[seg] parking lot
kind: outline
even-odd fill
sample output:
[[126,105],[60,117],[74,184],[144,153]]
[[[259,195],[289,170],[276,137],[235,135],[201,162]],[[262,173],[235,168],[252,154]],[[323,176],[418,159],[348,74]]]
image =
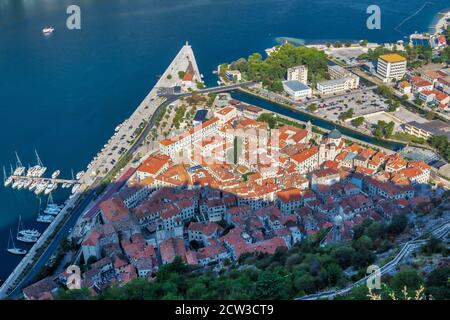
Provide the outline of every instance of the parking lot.
[[380,96],[373,91],[365,91],[346,95],[334,98],[329,98],[317,101],[318,109],[317,115],[318,115],[332,121],[337,121],[340,114],[353,108],[354,116],[363,116],[387,110],[389,106],[386,103],[384,98]]

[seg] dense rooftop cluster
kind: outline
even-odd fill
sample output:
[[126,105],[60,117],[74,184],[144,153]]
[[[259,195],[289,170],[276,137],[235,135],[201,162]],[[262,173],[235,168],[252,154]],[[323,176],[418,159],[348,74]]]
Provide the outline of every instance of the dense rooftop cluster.
[[[90,214],[85,217],[85,235],[82,241],[83,260],[91,266],[82,274],[82,285],[95,293],[112,284],[122,285],[137,277],[152,278],[160,265],[172,262],[178,256],[189,265],[220,267],[227,260],[237,260],[244,253],[262,252],[272,254],[280,247],[289,247],[307,237],[315,237],[321,229],[327,229],[324,244],[351,239],[354,226],[361,224],[364,219],[386,220],[427,200],[419,191],[418,186],[429,182],[430,168],[423,160],[409,162],[396,153],[390,154],[345,141],[337,129],[324,136],[313,135],[310,123],[303,129],[287,125],[269,131],[267,124],[242,115],[235,106],[227,106],[215,111],[214,117],[183,134],[160,142],[160,151],[146,158],[121,190],[101,203],[96,214]],[[48,290],[38,290],[42,282],[27,288],[29,298],[40,298],[44,291],[48,296]],[[64,272],[57,279],[64,283],[68,275]]]

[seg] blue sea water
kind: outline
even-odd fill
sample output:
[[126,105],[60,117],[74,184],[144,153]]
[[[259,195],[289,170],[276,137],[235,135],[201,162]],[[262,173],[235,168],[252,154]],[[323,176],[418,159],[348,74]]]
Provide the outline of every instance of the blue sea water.
[[[309,43],[325,41],[366,39],[376,42],[400,41],[406,32],[427,31],[435,20],[437,12],[450,7],[450,0],[371,1],[336,0],[81,0],[0,0],[0,165],[8,166],[15,161],[14,151],[18,151],[23,162],[33,164],[35,147],[50,172],[60,168],[63,177],[70,177],[70,170],[82,170],[112,134],[116,125],[128,117],[157,80],[156,76],[162,72],[187,39],[192,45],[207,84],[215,84],[216,80],[211,72],[219,63],[230,61],[274,45],[276,37],[290,37],[302,39]],[[23,216],[26,226],[36,226],[35,220],[39,199],[30,192],[16,191],[0,187],[0,279],[5,279],[20,259],[7,253],[6,248],[9,229],[15,230],[19,213]],[[381,7],[382,30],[367,30],[366,25],[366,8],[373,3]],[[66,25],[66,7],[72,3],[81,7],[81,30],[67,30]],[[57,29],[51,37],[44,37],[40,30],[47,25],[52,25]],[[61,202],[67,194],[59,192],[55,198]]]

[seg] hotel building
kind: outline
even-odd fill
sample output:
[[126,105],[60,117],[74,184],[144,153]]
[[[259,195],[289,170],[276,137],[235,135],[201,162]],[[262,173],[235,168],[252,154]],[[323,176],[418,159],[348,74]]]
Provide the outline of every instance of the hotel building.
[[383,80],[384,82],[388,82],[392,80],[399,80],[405,75],[406,71],[407,59],[398,54],[392,53],[394,54],[389,54],[381,55],[378,60],[377,69],[377,76]]
[[299,65],[301,66],[296,66],[288,69],[287,72],[287,79],[288,81],[292,80],[296,80],[299,81],[304,84],[307,84],[308,72],[308,67],[305,65]]

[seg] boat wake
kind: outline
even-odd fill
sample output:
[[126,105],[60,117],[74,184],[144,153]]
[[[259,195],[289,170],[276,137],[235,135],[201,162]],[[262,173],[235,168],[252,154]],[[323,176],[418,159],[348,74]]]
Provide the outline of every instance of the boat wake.
[[400,22],[400,24],[395,27],[394,30],[404,35],[408,35],[409,34],[405,32],[400,29],[400,27],[404,25],[405,23],[413,18],[422,12],[422,10],[428,5],[432,5],[436,3],[427,1],[415,12],[411,15],[406,18]]

